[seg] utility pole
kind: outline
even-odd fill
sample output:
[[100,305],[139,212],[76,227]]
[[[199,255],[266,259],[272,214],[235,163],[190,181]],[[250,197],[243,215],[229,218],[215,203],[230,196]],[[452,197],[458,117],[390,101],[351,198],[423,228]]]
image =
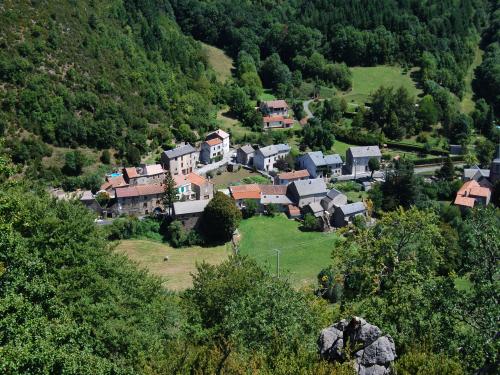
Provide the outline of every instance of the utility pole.
[[277,276],[279,279],[280,275],[279,273],[280,261],[280,251],[277,249],[273,249],[273,251],[275,251],[277,255]]

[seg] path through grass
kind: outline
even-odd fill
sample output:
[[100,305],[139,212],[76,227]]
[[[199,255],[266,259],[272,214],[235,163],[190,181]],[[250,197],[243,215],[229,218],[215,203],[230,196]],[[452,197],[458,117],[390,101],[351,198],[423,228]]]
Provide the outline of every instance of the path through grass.
[[201,42],[203,52],[207,55],[209,64],[215,72],[218,79],[222,82],[224,82],[231,77],[232,73],[233,65],[233,61],[230,57],[226,55],[224,51],[220,49]]

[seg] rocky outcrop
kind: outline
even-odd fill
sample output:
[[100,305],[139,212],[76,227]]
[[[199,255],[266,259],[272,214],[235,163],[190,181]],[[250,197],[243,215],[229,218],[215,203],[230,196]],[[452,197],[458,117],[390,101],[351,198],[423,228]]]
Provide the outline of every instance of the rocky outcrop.
[[376,326],[369,324],[363,319],[355,316],[351,321],[343,320],[327,328],[323,329],[318,340],[318,345],[320,354],[323,358],[333,362],[343,362],[347,360],[352,360],[355,369],[359,375],[386,375],[391,373],[390,369],[390,365],[396,357],[394,341],[390,335],[383,335],[381,330]]

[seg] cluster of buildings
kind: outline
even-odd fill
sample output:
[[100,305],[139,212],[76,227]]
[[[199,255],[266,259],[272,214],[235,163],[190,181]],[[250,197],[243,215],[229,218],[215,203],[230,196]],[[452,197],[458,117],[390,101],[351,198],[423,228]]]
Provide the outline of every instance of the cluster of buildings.
[[[348,148],[346,155],[346,160],[345,164],[339,154],[334,154],[326,155],[321,151],[308,152],[297,159],[299,169],[307,170],[311,178],[328,178],[340,176],[344,174],[363,176],[370,173],[369,166],[369,160],[375,158],[380,162],[382,155],[378,146],[357,146]],[[269,172],[275,170],[277,161],[285,158],[290,152],[290,147],[286,144],[272,145],[256,149],[251,145],[247,144],[237,149],[236,154],[236,161],[240,164],[253,167],[261,171]]]
[[229,187],[230,196],[234,199],[237,206],[241,209],[245,209],[249,202],[253,201],[259,212],[265,212],[271,204],[275,210],[286,213],[291,218],[298,218],[310,213],[317,218],[319,223],[324,230],[328,230],[334,227],[341,227],[350,224],[354,217],[359,215],[367,216],[366,204],[359,202],[348,204],[347,197],[342,193],[335,189],[328,190],[324,178],[311,178],[306,169],[300,171],[284,173],[277,176],[277,181],[285,183],[273,185],[250,184],[233,186]]
[[493,185],[500,179],[500,145],[499,145],[495,156],[490,165],[490,169],[482,169],[477,166],[464,169],[462,179],[464,183],[457,193],[454,203],[456,205],[462,209],[469,209],[479,205],[486,205],[490,203]]

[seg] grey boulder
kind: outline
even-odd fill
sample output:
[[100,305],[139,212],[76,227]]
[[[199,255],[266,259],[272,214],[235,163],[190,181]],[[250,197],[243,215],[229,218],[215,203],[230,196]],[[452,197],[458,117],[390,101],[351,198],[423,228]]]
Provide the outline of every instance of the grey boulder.
[[[351,360],[354,367],[359,375],[387,375],[391,373],[390,366],[396,357],[394,341],[390,335],[384,335],[378,327],[368,323],[363,318],[355,317],[349,321],[343,320],[328,327],[322,330],[318,342],[318,347],[321,357],[332,362],[343,362],[347,360]],[[346,349],[349,349],[350,358],[347,358]]]

